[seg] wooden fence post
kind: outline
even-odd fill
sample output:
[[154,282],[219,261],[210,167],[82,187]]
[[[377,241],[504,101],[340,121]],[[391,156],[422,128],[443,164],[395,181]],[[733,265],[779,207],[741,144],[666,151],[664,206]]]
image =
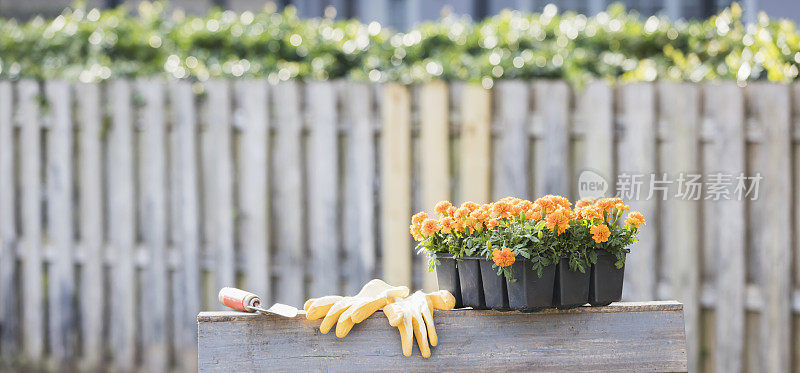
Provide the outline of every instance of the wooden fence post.
[[[706,242],[705,250],[711,250],[712,265],[716,265],[715,344],[715,371],[722,372],[741,371],[742,365],[744,334],[745,249],[744,224],[745,215],[744,202],[731,199],[710,200],[704,218],[705,227],[709,230],[713,230],[710,242]],[[713,134],[713,142],[704,168],[706,179],[713,174],[738,175],[745,172],[744,133],[744,103],[741,89],[733,82],[704,85],[705,112],[709,119],[705,124],[713,127],[705,131]]]
[[568,187],[570,174],[569,169],[570,119],[570,101],[571,97],[569,84],[562,81],[538,81],[533,83],[534,107],[534,126],[536,135],[534,169],[534,196],[540,196],[551,194],[558,194],[569,197],[570,188]]
[[338,159],[337,102],[333,82],[309,82],[306,91],[306,104],[309,115],[309,124],[311,131],[308,152],[308,164],[313,166],[308,167],[308,208],[309,228],[312,233],[308,238],[310,251],[309,269],[311,274],[311,283],[309,289],[309,297],[316,297],[338,293],[339,252],[338,195]]
[[[640,212],[646,217],[651,217],[652,222],[656,216],[656,201],[648,197],[650,177],[661,177],[655,173],[656,169],[655,102],[653,85],[648,83],[634,83],[621,86],[619,92],[621,99],[619,103],[622,116],[623,133],[620,139],[617,151],[619,178],[625,176],[626,180],[617,180],[617,192],[623,200],[629,201],[631,210]],[[650,300],[655,295],[656,281],[656,227],[649,227],[641,230],[638,243],[632,245],[625,271],[624,298],[630,300]],[[628,185],[621,185],[624,181]]]
[[[673,296],[684,304],[684,313],[689,371],[698,371],[700,344],[699,311],[700,236],[699,221],[700,194],[695,201],[686,195],[679,196],[678,193],[686,193],[688,186],[685,181],[683,185],[671,185],[663,204],[660,226],[651,225],[648,229],[660,229],[667,234],[662,235],[662,245],[669,269],[668,275]],[[693,84],[665,82],[658,84],[659,120],[665,133],[665,138],[661,147],[661,167],[671,180],[689,179],[691,174],[699,174],[699,148],[700,105],[698,88]]]
[[610,196],[614,194],[616,177],[614,163],[615,137],[614,114],[614,92],[611,86],[605,81],[595,81],[588,84],[584,90],[575,92],[575,110],[573,130],[578,132],[581,140],[579,149],[572,154],[576,154],[573,193],[576,200],[580,198],[580,188],[578,181],[581,172],[588,170],[597,173],[605,179],[608,189],[605,195]]
[[20,331],[18,306],[17,297],[18,291],[17,270],[17,233],[15,183],[15,165],[16,159],[13,132],[13,87],[10,81],[0,81],[0,321],[3,325],[0,335],[0,356],[6,359],[11,359],[19,353],[19,340],[18,336]]
[[48,231],[54,255],[48,278],[49,306],[49,340],[50,350],[60,365],[68,366],[76,350],[77,336],[73,327],[76,321],[73,301],[75,292],[74,279],[73,221],[72,164],[73,129],[72,124],[72,104],[69,83],[62,81],[48,81],[45,86],[45,92],[50,108],[51,125],[47,135],[47,155],[46,180],[48,215]]
[[166,264],[167,227],[166,164],[166,126],[164,97],[164,84],[159,80],[144,79],[136,82],[137,93],[144,99],[139,125],[142,129],[140,155],[141,159],[140,170],[142,189],[140,194],[142,210],[143,240],[149,253],[149,267],[144,272],[148,275],[142,280],[146,290],[142,292],[140,302],[147,305],[142,314],[142,339],[144,347],[143,354],[147,370],[154,372],[166,371],[168,367],[167,317],[170,307],[168,298],[167,281],[168,274]]
[[460,160],[460,174],[459,183],[461,200],[479,203],[488,203],[491,196],[490,188],[491,138],[492,92],[478,85],[467,84],[463,86],[461,106],[461,133],[459,154]]
[[384,281],[396,286],[411,286],[411,274],[412,252],[411,237],[408,231],[411,214],[411,157],[410,100],[408,88],[399,84],[386,84],[383,92],[382,117],[383,125],[381,135],[381,221]]
[[[426,84],[421,87],[419,100],[420,112],[420,165],[422,207],[432,216],[434,207],[438,201],[450,199],[450,134],[449,97],[448,86],[445,82],[437,80]],[[438,289],[438,284],[435,272],[428,272],[427,257],[423,261],[423,290],[428,291],[434,291]]]
[[80,223],[81,241],[83,245],[84,261],[81,270],[81,300],[80,304],[81,320],[81,336],[83,355],[82,368],[89,370],[100,369],[103,353],[103,307],[106,301],[103,292],[103,271],[105,254],[103,248],[104,241],[103,180],[103,170],[102,133],[101,84],[82,83],[75,86],[75,95],[78,105],[80,127],[79,142],[79,167]]
[[[751,133],[758,133],[756,150],[750,154],[752,167],[747,175],[734,175],[764,179],[758,180],[750,179],[747,187],[758,185],[752,189],[753,194],[740,197],[750,203],[749,230],[752,234],[755,252],[761,257],[761,266],[758,270],[764,307],[761,317],[759,341],[760,371],[789,372],[791,357],[790,349],[791,301],[791,210],[785,206],[791,197],[791,161],[787,155],[791,154],[790,119],[791,114],[789,89],[786,85],[771,83],[753,83],[747,88],[749,106],[754,115],[753,128],[747,129]],[[731,198],[739,198],[736,193]]]
[[24,80],[17,83],[18,111],[18,121],[22,127],[20,140],[21,188],[21,207],[23,250],[23,263],[22,292],[26,295],[22,299],[22,327],[23,345],[27,358],[33,361],[38,361],[43,357],[45,331],[44,327],[42,269],[42,252],[41,179],[40,175],[41,165],[40,149],[41,145],[41,130],[39,118],[39,104],[37,100],[39,89],[37,82],[30,80]]
[[197,371],[197,342],[194,318],[200,310],[201,293],[200,260],[200,223],[199,219],[200,203],[198,188],[200,180],[197,171],[197,152],[198,127],[195,109],[196,107],[190,81],[172,81],[170,85],[170,98],[172,110],[176,150],[173,161],[177,193],[179,200],[176,204],[178,219],[173,227],[178,243],[179,275],[175,277],[174,303],[177,309],[173,320],[175,327],[176,352],[181,368],[187,371]]
[[375,197],[376,160],[375,141],[375,126],[373,122],[373,97],[367,84],[351,82],[346,82],[341,93],[343,109],[343,122],[349,131],[346,153],[345,198],[345,215],[344,242],[346,258],[341,269],[346,277],[344,290],[346,294],[356,294],[364,284],[375,275],[376,259],[376,250]]
[[495,119],[496,125],[500,130],[499,141],[494,143],[498,145],[493,150],[493,199],[497,200],[509,196],[525,199],[529,197],[528,172],[531,168],[529,160],[530,128],[530,85],[522,81],[501,81],[495,85],[495,104],[496,110]]
[[300,105],[300,88],[295,81],[281,82],[275,88],[272,96],[277,130],[273,159],[273,207],[275,223],[276,250],[275,257],[279,272],[279,276],[275,290],[275,301],[301,307],[305,299],[304,288],[304,279],[305,275],[304,260],[305,254],[303,202],[304,190],[302,160],[302,117]]
[[270,235],[269,170],[269,157],[270,145],[269,138],[268,83],[262,79],[235,82],[236,101],[242,113],[241,174],[242,180],[240,184],[242,247],[246,259],[245,264],[246,283],[248,290],[259,295],[266,301],[272,300],[271,285]]
[[116,80],[110,84],[110,98],[112,121],[108,144],[109,154],[108,181],[109,201],[109,231],[113,254],[112,289],[113,295],[109,300],[114,308],[111,318],[111,329],[114,364],[116,368],[125,371],[132,370],[135,366],[136,344],[135,288],[133,283],[135,278],[134,264],[135,228],[136,224],[135,209],[133,138],[132,105],[130,83],[124,80]]

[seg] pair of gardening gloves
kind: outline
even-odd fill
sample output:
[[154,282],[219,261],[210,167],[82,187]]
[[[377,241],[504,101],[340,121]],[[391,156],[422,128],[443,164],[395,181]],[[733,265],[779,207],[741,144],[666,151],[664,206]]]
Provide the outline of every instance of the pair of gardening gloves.
[[455,304],[455,297],[445,290],[428,293],[418,291],[409,296],[409,289],[404,286],[392,286],[381,280],[373,279],[366,284],[356,296],[327,296],[309,299],[304,305],[307,319],[312,320],[323,318],[320,328],[320,333],[327,334],[336,323],[336,336],[343,339],[355,325],[382,308],[391,326],[399,328],[403,354],[407,357],[411,355],[413,339],[415,336],[423,358],[431,357],[430,346],[436,346],[438,342],[433,320],[433,310],[452,310]]

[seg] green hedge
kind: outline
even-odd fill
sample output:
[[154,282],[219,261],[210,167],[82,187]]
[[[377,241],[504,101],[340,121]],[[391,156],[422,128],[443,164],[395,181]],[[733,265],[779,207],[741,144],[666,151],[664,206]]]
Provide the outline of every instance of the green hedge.
[[297,78],[320,80],[345,77],[358,80],[415,82],[433,79],[480,81],[489,86],[497,79],[562,78],[579,84],[593,78],[609,78],[627,81],[649,81],[659,79],[698,81],[721,79],[732,80],[766,79],[785,82],[797,79],[800,62],[800,35],[794,23],[784,20],[774,21],[761,14],[756,25],[743,25],[740,8],[737,4],[704,21],[672,22],[664,18],[652,17],[645,19],[616,4],[594,18],[572,13],[559,14],[551,4],[540,15],[506,11],[476,24],[464,17],[448,16],[436,22],[425,23],[405,33],[397,33],[373,23],[324,19],[299,19],[291,7],[280,13],[268,10],[258,13],[212,10],[207,16],[186,16],[179,12],[168,14],[163,3],[142,3],[135,16],[126,8],[101,11],[78,6],[49,21],[37,18],[23,24],[7,19],[0,20],[0,79],[36,78],[96,81],[117,77],[164,75],[202,80],[217,77],[266,77],[273,81]]

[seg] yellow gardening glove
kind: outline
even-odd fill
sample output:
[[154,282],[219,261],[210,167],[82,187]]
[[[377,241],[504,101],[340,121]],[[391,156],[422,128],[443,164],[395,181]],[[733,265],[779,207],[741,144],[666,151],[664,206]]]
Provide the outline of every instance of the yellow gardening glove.
[[306,316],[309,321],[324,317],[320,329],[321,333],[326,334],[336,324],[336,336],[343,339],[352,328],[354,324],[359,323],[398,297],[402,298],[408,296],[410,290],[404,286],[395,287],[377,279],[373,279],[365,285],[356,296],[326,296],[318,298],[312,298],[305,302],[304,308],[307,312]]
[[387,317],[391,326],[397,327],[400,333],[403,354],[408,357],[412,351],[412,333],[416,338],[421,354],[425,359],[431,356],[430,346],[438,345],[438,339],[433,320],[433,310],[452,310],[455,305],[455,297],[445,289],[428,294],[418,291],[404,299],[397,299],[383,308],[383,312]]

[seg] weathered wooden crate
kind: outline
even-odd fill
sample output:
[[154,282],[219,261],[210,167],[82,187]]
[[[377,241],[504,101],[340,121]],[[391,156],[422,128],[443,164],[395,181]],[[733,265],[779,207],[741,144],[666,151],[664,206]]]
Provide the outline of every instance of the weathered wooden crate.
[[319,321],[309,321],[302,317],[293,319],[236,312],[203,312],[198,315],[199,345],[199,370],[203,372],[222,371],[285,371],[310,370],[340,371],[431,370],[464,371],[499,369],[517,371],[557,370],[562,371],[588,370],[609,371],[627,370],[646,371],[687,371],[687,360],[682,303],[669,302],[617,303],[604,307],[584,307],[568,310],[549,310],[533,313],[465,310],[437,311],[435,316],[439,342],[429,359],[422,359],[416,347],[411,357],[403,357],[398,330],[390,326],[382,314],[377,313],[355,327],[345,339],[338,339],[331,333],[323,335],[318,331]]

